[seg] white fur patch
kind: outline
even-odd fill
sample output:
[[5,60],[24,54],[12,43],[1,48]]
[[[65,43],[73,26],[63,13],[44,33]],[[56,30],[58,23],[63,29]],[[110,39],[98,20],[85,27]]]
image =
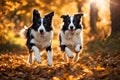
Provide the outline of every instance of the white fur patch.
[[39,49],[35,46],[33,46],[32,49],[34,51],[35,55],[35,59],[39,64],[41,62]]
[[52,52],[50,51],[48,51],[48,65],[52,66]]
[[67,53],[68,57],[72,57],[71,58],[73,57],[71,50],[67,47],[65,47],[65,52]]
[[43,19],[41,19],[41,24],[38,29],[38,33],[42,28],[43,32],[47,32],[46,31],[43,24]]
[[73,21],[74,17],[72,15],[70,18],[70,23],[68,27],[69,31],[70,30],[70,26],[73,26],[73,29],[75,29],[75,27],[73,23]]
[[75,51],[78,52],[80,51],[80,44],[77,44],[75,48]]

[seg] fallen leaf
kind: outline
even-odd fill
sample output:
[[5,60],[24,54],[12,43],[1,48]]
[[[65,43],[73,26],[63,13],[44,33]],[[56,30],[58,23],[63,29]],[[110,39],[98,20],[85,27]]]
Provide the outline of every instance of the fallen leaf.
[[61,80],[57,77],[53,77],[52,80]]
[[96,68],[97,71],[101,71],[105,70],[105,68],[100,66],[99,64]]
[[15,74],[13,73],[8,73],[8,76],[11,77],[15,76]]

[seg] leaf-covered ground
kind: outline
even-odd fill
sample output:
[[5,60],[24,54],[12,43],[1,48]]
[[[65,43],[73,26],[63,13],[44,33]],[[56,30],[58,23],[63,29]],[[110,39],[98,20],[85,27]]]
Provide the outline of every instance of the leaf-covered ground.
[[60,54],[56,55],[54,55],[54,63],[53,67],[51,67],[47,66],[46,58],[45,54],[43,57],[42,55],[42,60],[43,60],[41,64],[35,63],[31,65],[27,63],[27,54],[23,54],[9,53],[0,54],[0,80],[79,80],[77,79],[82,80],[119,80],[120,78],[120,52],[116,52],[113,56],[113,54],[102,55],[100,54],[105,54],[100,51],[99,51],[95,54],[90,54],[92,55],[85,53],[87,54],[81,54],[80,61],[79,59],[78,63],[67,63],[63,61]]

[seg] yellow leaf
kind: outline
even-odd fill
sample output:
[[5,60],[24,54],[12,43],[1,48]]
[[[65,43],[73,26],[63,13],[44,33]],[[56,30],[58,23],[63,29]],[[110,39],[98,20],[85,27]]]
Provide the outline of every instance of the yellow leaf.
[[57,77],[53,77],[53,80],[61,80]]
[[101,71],[105,70],[105,68],[100,66],[99,64],[96,68],[97,71]]

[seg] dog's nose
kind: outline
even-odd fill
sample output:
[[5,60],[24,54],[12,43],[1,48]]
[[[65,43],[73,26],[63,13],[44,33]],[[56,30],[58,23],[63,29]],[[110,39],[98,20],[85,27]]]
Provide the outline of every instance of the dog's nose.
[[40,33],[43,33],[43,29],[40,29]]
[[73,26],[70,26],[71,31],[73,28]]

